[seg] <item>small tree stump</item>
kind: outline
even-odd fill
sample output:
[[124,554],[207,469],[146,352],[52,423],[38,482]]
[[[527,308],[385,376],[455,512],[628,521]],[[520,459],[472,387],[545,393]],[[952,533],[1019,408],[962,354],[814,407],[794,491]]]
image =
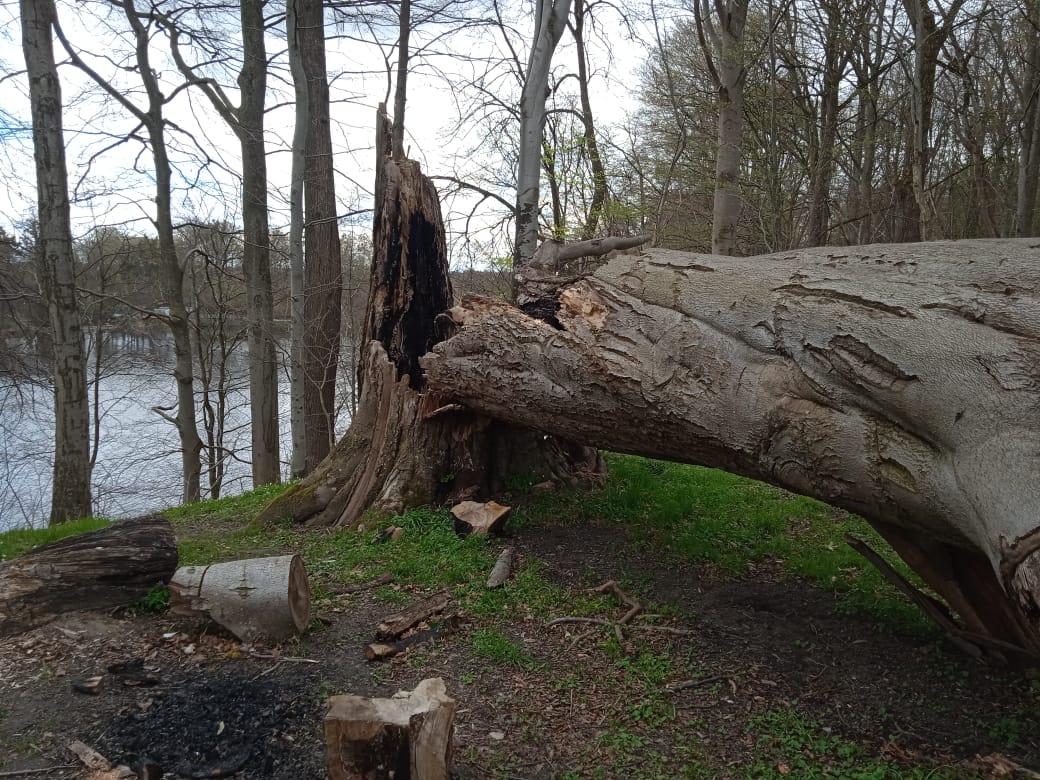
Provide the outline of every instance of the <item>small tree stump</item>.
[[389,777],[428,780],[448,780],[450,775],[453,723],[457,703],[448,696],[441,677],[423,680],[411,693],[401,692],[391,699],[367,698],[351,695],[334,696],[329,699],[325,723],[328,773],[331,780],[372,780]]
[[97,530],[71,536],[40,547],[0,564],[0,636],[13,635],[46,623],[65,612],[111,608],[131,604],[145,596],[152,587],[167,583],[176,568],[178,554],[173,530],[168,519],[160,514],[115,523]]
[[471,534],[482,535],[500,532],[512,508],[501,505],[493,501],[482,503],[471,501],[462,501],[451,509],[454,519],[454,530],[461,536],[466,536]]
[[310,621],[310,590],[303,561],[297,554],[277,557],[242,560],[205,566],[189,566],[178,569],[170,583],[170,610],[172,614],[188,616],[204,614],[230,631],[242,641],[251,642],[261,638],[277,641],[302,632]]

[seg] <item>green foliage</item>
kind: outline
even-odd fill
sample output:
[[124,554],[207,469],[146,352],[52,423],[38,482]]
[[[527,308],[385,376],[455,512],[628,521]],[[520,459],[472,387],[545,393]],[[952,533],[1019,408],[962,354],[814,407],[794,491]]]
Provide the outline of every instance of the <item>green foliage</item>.
[[473,632],[472,639],[473,650],[476,656],[489,660],[494,664],[524,668],[533,666],[534,662],[530,655],[526,653],[520,645],[506,637],[502,632],[495,628],[480,628]]
[[805,717],[793,709],[769,711],[750,720],[748,729],[757,734],[760,753],[755,763],[746,769],[746,776],[758,780],[778,780],[783,777],[805,780],[955,780],[966,777],[961,773],[939,769],[905,768],[873,756],[864,745],[847,741],[833,735],[819,723]]
[[712,564],[733,575],[746,571],[749,564],[765,560],[778,560],[792,574],[807,577],[840,595],[846,608],[869,612],[892,626],[921,634],[933,630],[922,615],[868,563],[842,540],[846,531],[866,540],[908,578],[916,579],[866,522],[814,500],[718,470],[622,455],[608,455],[609,476],[603,488],[595,492],[563,491],[539,494],[520,512],[525,522],[553,522],[564,516],[579,522],[606,522],[623,526],[638,541],[666,548],[683,558]]
[[37,529],[18,529],[0,533],[0,560],[6,560],[28,551],[38,546],[52,542],[73,535],[95,530],[107,525],[112,521],[102,518],[87,518]]
[[132,611],[139,614],[161,614],[166,612],[169,606],[169,590],[167,586],[163,585],[155,585],[136,604],[131,607]]
[[243,494],[169,508],[164,513],[176,524],[186,524],[196,522],[217,521],[221,522],[250,521],[260,513],[266,506],[292,486],[292,483],[261,486]]

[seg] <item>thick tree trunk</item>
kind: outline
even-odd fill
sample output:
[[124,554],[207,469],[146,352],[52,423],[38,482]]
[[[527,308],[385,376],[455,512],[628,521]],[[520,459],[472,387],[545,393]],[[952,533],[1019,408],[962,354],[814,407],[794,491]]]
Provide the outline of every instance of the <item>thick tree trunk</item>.
[[81,610],[104,609],[131,604],[147,594],[152,587],[167,583],[177,567],[177,548],[172,526],[163,515],[155,515],[113,524],[98,530],[69,537],[35,549],[0,565],[0,636],[15,634],[46,623],[62,613]]
[[250,400],[252,475],[254,486],[279,482],[281,477],[278,414],[278,365],[273,325],[273,309],[267,191],[267,170],[264,129],[267,59],[264,37],[264,0],[241,0],[240,11],[243,40],[243,64],[238,77],[241,99],[236,130],[241,145],[243,172],[243,268],[248,296]]
[[297,5],[296,32],[302,55],[302,66],[307,78],[308,106],[304,183],[305,222],[305,256],[304,319],[306,331],[303,359],[304,373],[303,400],[306,441],[305,471],[310,472],[329,453],[335,437],[336,383],[340,346],[342,275],[331,135],[331,124],[324,37],[324,8],[321,0],[301,0]]
[[368,341],[359,363],[359,405],[350,427],[321,465],[262,512],[261,522],[287,517],[319,526],[355,526],[367,510],[395,513],[410,507],[452,499],[491,497],[509,475],[520,473],[568,482],[599,477],[603,462],[587,449],[501,425],[447,403],[426,388],[419,361],[445,333],[436,323],[453,302],[444,232],[436,189],[414,161],[391,159],[391,129],[381,106],[377,146],[379,153],[373,233],[374,254],[365,331]]
[[966,637],[987,652],[1009,658],[1040,652],[1040,417],[1040,250],[1026,240],[978,241],[805,250],[743,260],[656,250],[638,257],[622,255],[587,277],[559,287],[541,306],[550,315],[538,320],[503,302],[471,297],[451,312],[461,330],[422,359],[430,391],[485,415],[604,448],[727,469],[818,498],[865,516],[961,617]]
[[77,297],[62,119],[61,89],[53,51],[52,26],[57,14],[53,0],[21,0],[22,41],[29,81],[38,200],[37,266],[41,288],[48,307],[54,346],[55,444],[50,522],[54,524],[91,515],[89,413],[83,336]]

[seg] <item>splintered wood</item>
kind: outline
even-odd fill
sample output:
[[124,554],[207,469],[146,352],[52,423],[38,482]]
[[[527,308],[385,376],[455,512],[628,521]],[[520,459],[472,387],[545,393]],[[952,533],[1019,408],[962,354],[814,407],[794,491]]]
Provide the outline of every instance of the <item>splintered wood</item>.
[[373,778],[408,777],[414,780],[446,780],[450,777],[453,725],[456,703],[447,693],[441,677],[423,680],[412,692],[401,692],[390,699],[340,695],[329,698],[325,724],[329,780],[369,780]]
[[511,507],[501,505],[493,501],[482,503],[471,501],[463,501],[452,508],[455,532],[461,536],[473,534],[478,535],[492,533],[500,533],[511,510]]

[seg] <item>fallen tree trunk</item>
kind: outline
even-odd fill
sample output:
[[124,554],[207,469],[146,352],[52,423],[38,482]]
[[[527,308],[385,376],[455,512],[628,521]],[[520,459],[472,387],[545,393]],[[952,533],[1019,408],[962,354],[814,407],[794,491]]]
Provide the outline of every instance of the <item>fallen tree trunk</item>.
[[1003,657],[1040,654],[1040,245],[1025,239],[807,249],[754,258],[724,258],[659,250],[616,257],[588,276],[569,280],[536,279],[539,299],[524,306],[534,317],[502,301],[471,297],[450,312],[459,330],[422,359],[430,391],[485,415],[606,449],[722,468],[814,497],[864,516],[949,604],[988,654]]
[[105,609],[132,604],[146,595],[151,588],[167,583],[175,571],[178,557],[175,537],[169,520],[160,514],[115,523],[97,530],[68,537],[40,547],[0,564],[0,636],[16,634],[46,623],[65,612]]

